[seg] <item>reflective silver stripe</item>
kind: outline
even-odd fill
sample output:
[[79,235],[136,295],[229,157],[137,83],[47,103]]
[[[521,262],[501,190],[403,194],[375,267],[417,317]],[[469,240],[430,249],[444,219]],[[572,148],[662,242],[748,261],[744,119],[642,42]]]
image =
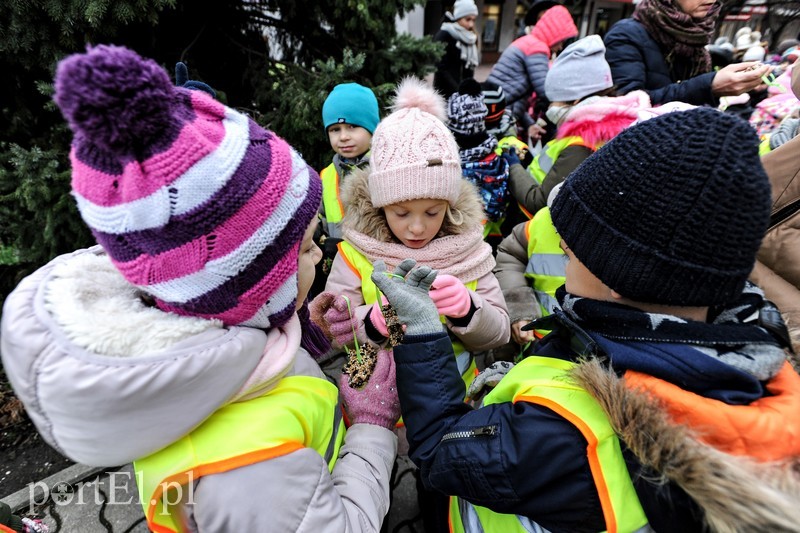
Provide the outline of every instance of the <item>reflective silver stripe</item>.
[[524,516],[516,515],[519,522],[521,526],[526,532],[531,533],[550,533],[549,531],[542,527],[537,523]]
[[525,273],[527,274],[565,277],[565,272],[568,259],[566,255],[555,253],[553,254],[533,253],[529,259]]
[[474,507],[468,502],[458,497],[458,503],[462,524],[465,532],[472,533],[483,533],[484,530]]
[[456,358],[459,374],[463,375],[469,368],[472,362],[473,358],[471,352],[465,350],[456,356]]
[[545,150],[540,153],[538,162],[541,170],[544,173],[545,177],[551,169],[555,161],[549,156],[548,150]]
[[548,312],[549,314],[553,314],[554,310],[560,309],[560,305],[558,303],[556,299],[549,294],[543,291],[539,291],[535,290],[535,294],[538,301]]
[[[459,497],[458,503],[461,520],[464,531],[468,533],[482,533],[485,531],[483,526],[473,505]],[[550,533],[549,531],[527,517],[516,515],[520,528],[528,533]]]
[[342,230],[340,222],[333,222],[327,221],[327,225],[328,237],[336,238],[341,239],[342,237]]
[[324,458],[326,464],[330,464],[331,459],[332,460],[339,431],[341,427],[342,414],[341,395],[339,401],[334,407],[334,415],[332,435],[325,453]]

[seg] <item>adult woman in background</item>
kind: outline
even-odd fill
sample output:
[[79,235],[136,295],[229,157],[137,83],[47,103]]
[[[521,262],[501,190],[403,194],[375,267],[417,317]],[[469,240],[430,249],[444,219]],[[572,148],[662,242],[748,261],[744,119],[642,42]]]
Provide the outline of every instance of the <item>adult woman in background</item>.
[[721,4],[714,0],[642,0],[630,18],[617,22],[605,36],[606,55],[618,93],[623,94],[639,89],[648,91],[653,106],[675,100],[697,105],[717,105],[717,99],[722,96],[734,96],[750,91],[761,84],[761,77],[770,71],[770,67],[756,62],[734,63],[714,72],[706,45],[711,41]]
[[475,24],[478,13],[477,7],[473,0],[456,0],[451,14],[447,14],[451,20],[445,21],[434,37],[434,41],[446,43],[445,53],[437,64],[434,76],[434,88],[447,99],[452,94],[458,91],[458,86],[462,80],[473,77],[474,71],[480,61],[480,54],[478,44],[478,35],[475,31]]

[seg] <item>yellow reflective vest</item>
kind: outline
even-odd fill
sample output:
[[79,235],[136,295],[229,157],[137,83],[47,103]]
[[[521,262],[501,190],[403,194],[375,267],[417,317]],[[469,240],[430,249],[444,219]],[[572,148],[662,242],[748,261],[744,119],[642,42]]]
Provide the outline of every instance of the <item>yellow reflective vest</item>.
[[[565,283],[565,274],[567,258],[560,246],[560,238],[553,224],[549,207],[544,207],[536,213],[534,217],[526,223],[525,232],[528,242],[527,247],[528,261],[525,272],[525,277],[529,279],[540,306],[541,316],[549,316],[554,310],[560,308],[555,296],[556,290]],[[541,337],[547,334],[547,330],[536,330],[537,336]]]
[[[595,485],[597,489],[608,532],[617,533],[629,533],[641,530],[647,526],[648,522],[628,472],[619,441],[605,413],[595,399],[587,392],[569,379],[568,373],[576,364],[560,359],[532,356],[517,364],[484,399],[484,405],[523,401],[544,406],[560,415],[579,429],[587,442],[586,452]],[[456,533],[476,532],[523,533],[532,530],[530,519],[516,515],[496,513],[486,508],[473,505],[457,497],[450,497],[450,531]]]
[[[338,242],[339,253],[353,272],[360,278],[361,282],[362,295],[366,304],[372,304],[378,301],[380,297],[378,288],[370,278],[373,267],[367,258],[346,241]],[[465,384],[465,393],[478,371],[472,354],[466,350],[462,343],[451,335],[451,340],[459,371]],[[465,284],[468,289],[475,291],[477,287],[477,279]],[[440,320],[444,323],[446,318],[440,315]]]
[[597,147],[586,144],[581,136],[568,136],[563,138],[549,141],[542,150],[533,160],[531,164],[528,168],[529,172],[534,178],[541,185],[563,150],[570,146],[578,145],[586,147],[594,151]]
[[325,379],[308,376],[291,376],[282,378],[274,388],[263,395],[250,400],[225,405],[189,434],[161,450],[134,462],[138,490],[149,528],[157,533],[169,533],[185,531],[178,505],[191,499],[194,481],[206,475],[220,473],[288,454],[301,448],[314,448],[333,470],[345,433],[337,387]]
[[322,203],[324,208],[327,225],[326,231],[329,237],[341,238],[341,221],[344,215],[344,209],[340,197],[339,176],[337,171],[335,165],[332,163],[320,172],[320,176],[322,183]]

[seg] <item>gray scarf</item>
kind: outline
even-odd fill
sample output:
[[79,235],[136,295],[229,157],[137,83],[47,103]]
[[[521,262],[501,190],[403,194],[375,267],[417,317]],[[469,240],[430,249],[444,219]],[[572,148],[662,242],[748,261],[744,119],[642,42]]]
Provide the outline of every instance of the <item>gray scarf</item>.
[[447,22],[442,24],[441,29],[450,34],[456,41],[456,45],[460,50],[460,58],[464,63],[467,69],[473,69],[479,65],[479,57],[477,45],[477,34],[472,31],[468,30],[456,22]]

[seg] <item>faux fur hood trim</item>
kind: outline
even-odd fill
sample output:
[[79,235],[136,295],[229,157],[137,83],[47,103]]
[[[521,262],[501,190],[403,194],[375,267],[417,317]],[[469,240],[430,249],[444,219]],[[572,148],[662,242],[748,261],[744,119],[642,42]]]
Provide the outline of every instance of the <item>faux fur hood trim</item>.
[[123,277],[105,254],[88,253],[77,256],[54,267],[52,276],[45,290],[45,306],[71,342],[95,354],[114,357],[137,357],[164,351],[189,338],[208,330],[222,327],[221,321],[175,315],[146,305],[142,299],[142,292]]
[[607,369],[595,358],[577,366],[573,372],[572,377],[597,400],[607,414],[615,431],[643,465],[661,473],[663,482],[674,481],[703,509],[705,520],[711,531],[725,532],[774,531],[796,531],[800,520],[800,456],[786,461],[770,463],[758,463],[746,458],[726,454],[695,439],[689,428],[671,423],[665,411],[646,394],[630,390],[623,380]]
[[580,136],[589,144],[593,146],[607,142],[633,123],[638,117],[638,112],[651,106],[649,96],[643,91],[634,91],[620,97],[601,97],[583,105],[579,104],[572,108],[567,115],[563,124],[559,127],[557,138],[563,138],[569,136]]
[[[353,172],[344,183],[341,194],[343,204],[347,206],[342,223],[346,227],[382,242],[400,243],[391,232],[382,209],[373,206],[368,184],[369,172],[365,169],[358,169]],[[461,220],[460,224],[451,223],[446,217],[437,237],[463,234],[476,227],[481,225],[485,217],[482,203],[474,186],[462,178],[458,198],[451,210],[454,220]]]

